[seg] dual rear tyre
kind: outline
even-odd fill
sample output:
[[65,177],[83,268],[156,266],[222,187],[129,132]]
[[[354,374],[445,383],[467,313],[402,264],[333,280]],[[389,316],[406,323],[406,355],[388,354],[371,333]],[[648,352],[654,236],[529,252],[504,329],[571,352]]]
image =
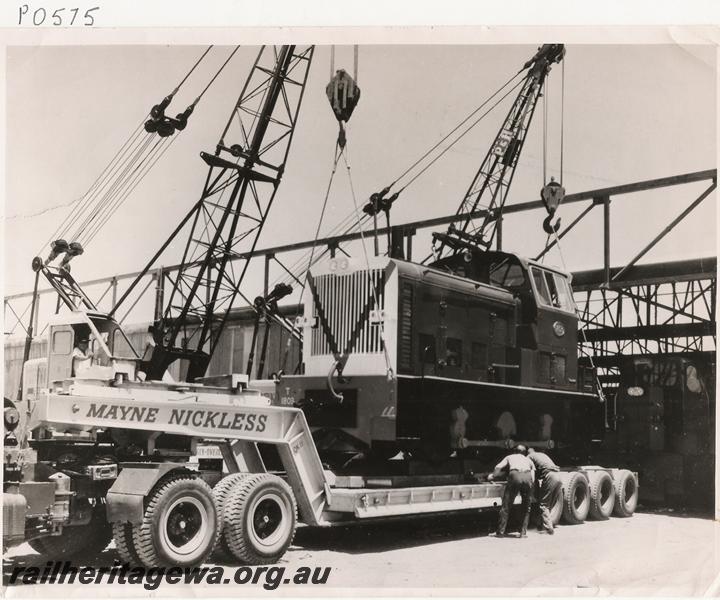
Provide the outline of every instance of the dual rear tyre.
[[288,484],[277,476],[265,473],[248,476],[236,483],[226,501],[223,511],[223,523],[221,547],[226,550],[232,557],[244,564],[261,565],[275,563],[285,552],[292,542],[297,524],[297,509],[293,493]]
[[115,523],[112,528],[117,550],[123,562],[151,567],[170,566],[187,567],[205,562],[214,549],[218,559],[249,564],[268,564],[277,562],[292,542],[296,525],[296,510],[295,499],[289,486],[277,476],[268,474],[233,474],[222,479],[213,490],[201,479],[189,472],[178,472],[159,481],[146,499],[143,520],[138,526],[128,523]]

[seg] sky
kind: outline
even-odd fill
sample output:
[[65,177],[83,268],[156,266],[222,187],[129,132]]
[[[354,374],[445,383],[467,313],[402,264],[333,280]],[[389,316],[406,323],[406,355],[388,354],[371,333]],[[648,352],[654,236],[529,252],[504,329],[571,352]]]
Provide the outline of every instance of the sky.
[[[175,87],[205,48],[201,46],[9,46],[6,69],[6,198],[4,208],[5,294],[31,291],[33,276],[29,263],[36,254],[47,255],[46,240],[70,209],[66,205],[83,194],[152,106]],[[567,194],[716,167],[716,50],[710,45],[569,45],[564,63],[564,108],[561,112],[562,68],[555,65],[547,87],[547,173],[559,179],[561,126],[563,131],[563,181]],[[514,74],[535,51],[537,45],[360,45],[358,82],[363,94],[348,127],[348,147],[353,187],[361,204],[401,173]],[[200,151],[212,151],[257,53],[257,47],[242,47],[201,101],[189,125],[73,267],[73,275],[80,281],[139,270],[200,195],[207,168],[199,157]],[[324,93],[330,72],[330,47],[317,47],[285,174],[258,248],[312,239],[331,171],[337,126]],[[509,97],[402,194],[391,215],[395,224],[454,213],[493,139],[511,102]],[[622,266],[708,186],[702,183],[618,197],[612,205],[611,263]],[[714,193],[640,262],[655,262],[716,254],[716,202]],[[572,271],[602,266],[602,211],[593,211],[546,260]],[[538,110],[519,163],[508,204],[538,199],[543,182],[542,110]],[[509,217],[504,224],[504,247],[533,256],[543,247],[542,212]],[[180,91],[170,112],[186,107],[232,50],[217,46]],[[321,235],[354,210],[348,175],[342,168],[336,174]],[[353,48],[340,46],[335,49],[335,68],[353,69]],[[250,269],[246,293],[252,298],[261,290],[260,268]],[[429,232],[415,238],[416,259],[429,252]],[[569,205],[558,213],[568,224],[585,206]],[[178,262],[180,244],[161,260],[166,265]]]

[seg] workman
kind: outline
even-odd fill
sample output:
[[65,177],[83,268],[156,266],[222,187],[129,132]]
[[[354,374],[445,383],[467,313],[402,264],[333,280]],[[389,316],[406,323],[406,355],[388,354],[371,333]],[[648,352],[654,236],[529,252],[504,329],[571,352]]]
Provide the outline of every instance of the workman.
[[488,481],[493,481],[505,474],[507,481],[503,497],[496,537],[505,537],[510,510],[518,493],[520,493],[522,500],[522,524],[519,537],[527,537],[527,530],[530,514],[534,480],[534,464],[526,455],[527,449],[523,444],[518,444],[513,449],[513,453],[508,455],[496,465],[493,473],[488,476]]
[[93,357],[93,353],[89,351],[89,339],[86,337],[80,337],[77,341],[72,353],[72,376],[78,376],[85,370],[92,365]]
[[550,534],[554,534],[554,528],[550,514],[550,510],[559,499],[562,488],[562,483],[559,474],[559,468],[549,456],[542,452],[537,452],[532,448],[527,449],[527,456],[533,463],[535,467],[536,477],[536,494],[541,512],[542,526],[541,530]]

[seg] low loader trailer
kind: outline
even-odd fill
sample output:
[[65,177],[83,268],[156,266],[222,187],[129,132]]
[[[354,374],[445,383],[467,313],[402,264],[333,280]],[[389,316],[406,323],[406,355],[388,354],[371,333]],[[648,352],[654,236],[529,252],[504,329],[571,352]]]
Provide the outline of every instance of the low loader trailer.
[[[49,389],[34,389],[27,380],[21,409],[5,404],[6,443],[4,452],[3,541],[5,548],[28,541],[32,548],[49,558],[83,559],[95,556],[113,540],[123,561],[146,566],[185,566],[203,562],[214,552],[224,559],[249,564],[275,563],[291,544],[298,521],[310,526],[326,526],[393,517],[466,510],[496,509],[501,505],[504,483],[484,481],[480,473],[473,482],[428,484],[429,476],[384,477],[335,474],[323,466],[304,414],[299,408],[271,405],[270,398],[248,389],[244,376],[207,378],[203,384],[128,381],[124,374],[111,380],[70,378]],[[564,498],[553,509],[556,522],[564,512],[570,522],[582,522],[592,508],[596,517],[605,518],[619,505],[627,516],[633,512],[638,482],[629,472],[590,467],[563,473],[566,484]],[[190,462],[198,443],[217,445],[225,468],[212,461]],[[268,473],[262,448],[274,446],[283,469]],[[32,430],[34,440],[26,439],[22,432]]]

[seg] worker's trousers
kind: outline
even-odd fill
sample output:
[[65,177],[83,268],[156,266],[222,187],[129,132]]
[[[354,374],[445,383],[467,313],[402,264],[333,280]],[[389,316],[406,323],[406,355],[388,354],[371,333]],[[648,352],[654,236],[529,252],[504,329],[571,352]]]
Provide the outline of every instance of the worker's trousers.
[[538,497],[541,514],[542,524],[542,528],[546,531],[553,531],[553,525],[550,513],[550,510],[559,499],[562,488],[562,483],[559,474],[555,472],[548,472],[546,476],[539,481],[538,490]]
[[498,527],[497,531],[498,535],[504,535],[506,531],[510,510],[518,493],[522,496],[522,518],[521,535],[526,535],[530,515],[531,503],[533,488],[533,478],[530,471],[518,471],[514,470],[509,472],[505,489],[503,496]]

